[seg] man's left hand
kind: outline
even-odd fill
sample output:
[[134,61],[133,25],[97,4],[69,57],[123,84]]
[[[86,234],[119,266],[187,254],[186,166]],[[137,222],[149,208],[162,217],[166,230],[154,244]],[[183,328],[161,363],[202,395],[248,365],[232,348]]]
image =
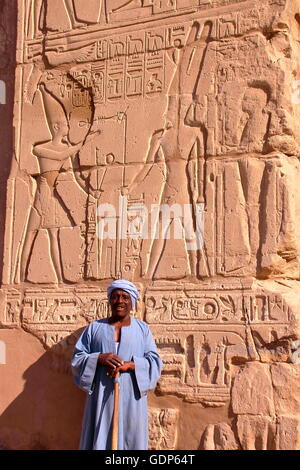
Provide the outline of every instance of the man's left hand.
[[129,361],[127,362],[123,362],[125,363],[121,366],[111,370],[108,370],[107,375],[108,375],[112,378],[115,378],[118,372],[119,373],[124,372],[131,371],[135,370],[135,365],[133,361]]

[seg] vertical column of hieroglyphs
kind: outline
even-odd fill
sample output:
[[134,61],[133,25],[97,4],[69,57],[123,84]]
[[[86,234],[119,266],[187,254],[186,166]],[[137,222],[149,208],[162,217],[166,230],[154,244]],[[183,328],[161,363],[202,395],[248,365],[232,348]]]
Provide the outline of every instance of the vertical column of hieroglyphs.
[[[14,112],[15,142],[7,193],[6,228],[3,280],[4,307],[1,312],[2,327],[20,326],[35,335],[49,348],[69,343],[63,339],[91,321],[108,315],[105,288],[111,279],[126,278],[137,283],[142,299],[135,314],[150,324],[164,362],[164,372],[158,386],[157,407],[151,410],[151,447],[158,441],[161,448],[188,448],[189,432],[193,437],[193,446],[208,449],[281,449],[298,447],[299,398],[297,352],[300,306],[300,195],[298,188],[300,173],[300,75],[300,12],[295,1],[248,0],[19,0],[17,63]],[[190,431],[182,432],[194,413],[206,418]],[[171,398],[167,408],[165,397]]]

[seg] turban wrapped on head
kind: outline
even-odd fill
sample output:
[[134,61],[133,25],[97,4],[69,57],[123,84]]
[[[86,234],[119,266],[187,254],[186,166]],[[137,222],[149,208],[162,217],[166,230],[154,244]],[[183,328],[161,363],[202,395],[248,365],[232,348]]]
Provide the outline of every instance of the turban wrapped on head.
[[120,289],[123,290],[129,294],[131,299],[132,305],[134,308],[139,295],[138,291],[135,285],[129,281],[120,279],[121,280],[116,280],[111,283],[107,289],[108,300],[110,301],[112,292],[116,289]]

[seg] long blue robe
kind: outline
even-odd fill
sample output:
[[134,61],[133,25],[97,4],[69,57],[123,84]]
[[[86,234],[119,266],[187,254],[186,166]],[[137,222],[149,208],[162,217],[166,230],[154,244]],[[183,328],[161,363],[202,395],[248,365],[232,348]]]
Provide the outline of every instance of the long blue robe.
[[[135,361],[135,371],[120,373],[119,433],[118,444],[118,450],[144,450],[148,448],[148,425],[147,392],[155,387],[161,372],[162,362],[159,356],[151,333],[147,324],[132,317],[130,326],[122,327],[118,355],[123,361]],[[88,394],[84,412],[83,425],[80,443],[80,449],[111,450],[112,421],[114,402],[114,380],[106,375],[106,368],[97,363],[100,353],[115,353],[114,330],[114,325],[109,324],[108,318],[91,323],[84,331],[76,344],[72,359],[72,369],[76,384]]]

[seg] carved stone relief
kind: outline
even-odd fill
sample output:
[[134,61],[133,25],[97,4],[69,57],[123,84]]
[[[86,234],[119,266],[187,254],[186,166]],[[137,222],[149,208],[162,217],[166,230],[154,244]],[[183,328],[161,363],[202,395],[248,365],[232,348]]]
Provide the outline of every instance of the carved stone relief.
[[149,408],[149,450],[171,450],[176,449],[177,439],[177,427],[179,415],[179,409],[169,408],[160,409],[154,408]]
[[282,344],[282,350],[279,356],[273,356],[267,346],[279,338],[292,336],[291,324],[296,315],[281,296],[258,289],[254,295],[251,284],[239,288],[230,283],[231,291],[226,289],[226,284],[209,285],[206,290],[195,290],[187,286],[183,291],[178,288],[171,294],[171,286],[147,290],[145,299],[146,309],[146,318],[155,334],[159,350],[164,363],[163,374],[158,386],[161,393],[175,394],[190,402],[199,402],[207,406],[222,406],[229,398],[234,370],[232,364],[242,364],[246,362],[259,359],[264,362],[281,359],[284,353],[286,360],[290,360],[291,348],[291,341]]
[[[277,363],[269,365],[256,362],[248,363],[240,370],[234,382],[232,392],[232,409],[235,416],[231,426],[225,423],[214,425],[208,425],[201,439],[200,448],[210,450],[288,450],[299,447],[299,387],[296,383],[299,379],[299,365],[295,368],[292,364],[281,363],[279,358]],[[256,383],[255,388],[250,384]]]

